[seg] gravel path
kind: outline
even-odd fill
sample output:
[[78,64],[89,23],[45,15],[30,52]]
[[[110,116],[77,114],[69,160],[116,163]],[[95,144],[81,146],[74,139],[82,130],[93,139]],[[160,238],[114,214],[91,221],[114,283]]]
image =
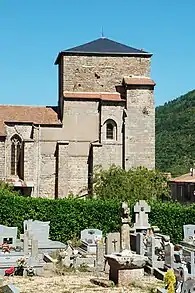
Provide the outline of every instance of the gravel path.
[[43,277],[10,277],[4,279],[4,284],[12,283],[19,288],[21,293],[55,293],[69,293],[86,292],[84,293],[94,292],[98,293],[103,292],[108,293],[112,292],[121,293],[152,293],[156,292],[156,288],[162,286],[162,282],[159,281],[153,277],[144,277],[142,280],[134,282],[132,285],[127,288],[122,288],[114,286],[109,288],[106,288],[95,285],[89,280],[95,276],[90,273],[84,273],[78,272],[76,273],[67,273],[63,276]]

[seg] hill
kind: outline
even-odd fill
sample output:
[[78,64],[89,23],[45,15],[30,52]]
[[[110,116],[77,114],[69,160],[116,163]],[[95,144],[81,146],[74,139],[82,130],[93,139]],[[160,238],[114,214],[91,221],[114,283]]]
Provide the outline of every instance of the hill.
[[195,90],[194,90],[176,99],[156,108],[156,168],[162,171],[166,172],[170,172],[174,175],[178,175],[183,174],[189,172],[189,168],[195,163]]

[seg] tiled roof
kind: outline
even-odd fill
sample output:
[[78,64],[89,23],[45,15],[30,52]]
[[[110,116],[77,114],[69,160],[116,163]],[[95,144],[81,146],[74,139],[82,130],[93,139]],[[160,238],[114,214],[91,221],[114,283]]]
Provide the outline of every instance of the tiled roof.
[[195,183],[195,176],[193,176],[189,173],[182,175],[175,178],[172,178],[168,181],[172,182],[181,183]]
[[42,124],[51,125],[56,124],[56,125],[60,124],[59,119],[58,121],[58,116],[56,107],[52,107],[20,106],[4,105],[0,105],[0,136],[6,136],[4,124],[6,122],[12,122]]
[[124,77],[124,80],[123,80],[126,85],[148,85],[155,86],[155,82],[151,79],[146,77]]
[[124,101],[121,97],[119,93],[115,92],[111,93],[105,92],[107,93],[99,92],[64,92],[64,98],[67,99],[87,99],[96,100],[113,101],[118,101],[116,102]]
[[78,54],[86,54],[84,55],[93,54],[97,55],[95,54],[103,55],[101,54],[110,55],[141,55],[152,56],[152,54],[145,51],[141,49],[137,49],[114,41],[107,38],[100,38],[98,39],[97,39],[79,46],[68,49],[61,52],[59,54],[56,60],[55,64],[58,64],[58,60],[61,55]]

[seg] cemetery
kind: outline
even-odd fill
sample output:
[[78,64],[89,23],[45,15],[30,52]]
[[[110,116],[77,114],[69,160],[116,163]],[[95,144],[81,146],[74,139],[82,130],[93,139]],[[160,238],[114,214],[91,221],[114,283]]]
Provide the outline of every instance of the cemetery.
[[[169,235],[162,234],[159,228],[155,226],[151,226],[149,222],[149,216],[151,209],[145,200],[139,200],[134,206],[134,215],[130,215],[130,209],[127,203],[123,202],[121,206],[121,225],[120,232],[114,231],[105,235],[100,229],[86,227],[86,229],[80,231],[80,240],[77,245],[70,240],[65,243],[58,241],[54,241],[49,238],[50,232],[50,222],[27,219],[23,221],[23,233],[18,236],[18,227],[10,227],[0,224],[0,292],[20,292],[12,282],[17,276],[21,279],[25,279],[25,277],[35,277],[43,279],[46,274],[55,275],[60,268],[63,276],[71,272],[78,272],[82,275],[82,270],[85,269],[91,276],[90,282],[91,286],[102,286],[104,287],[115,286],[124,288],[132,285],[136,282],[147,280],[147,278],[155,278],[162,281],[167,279],[167,286],[162,285],[158,288],[158,292],[165,292],[169,293],[169,286],[174,286],[174,292],[180,293],[189,292],[194,292],[195,286],[195,225],[189,224],[183,226],[183,240],[179,244],[171,242]],[[173,273],[173,281],[169,281]]]

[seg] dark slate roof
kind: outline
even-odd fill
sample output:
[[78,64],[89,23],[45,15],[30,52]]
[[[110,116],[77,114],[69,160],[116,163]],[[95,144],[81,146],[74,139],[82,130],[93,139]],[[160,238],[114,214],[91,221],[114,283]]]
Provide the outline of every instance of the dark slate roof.
[[152,54],[145,51],[133,48],[106,38],[99,38],[99,39],[86,43],[82,45],[65,50],[59,53],[59,54],[56,60],[55,64],[58,64],[58,58],[62,55],[70,55],[74,54],[85,55],[137,55],[144,56],[142,55],[148,56],[152,56]]

